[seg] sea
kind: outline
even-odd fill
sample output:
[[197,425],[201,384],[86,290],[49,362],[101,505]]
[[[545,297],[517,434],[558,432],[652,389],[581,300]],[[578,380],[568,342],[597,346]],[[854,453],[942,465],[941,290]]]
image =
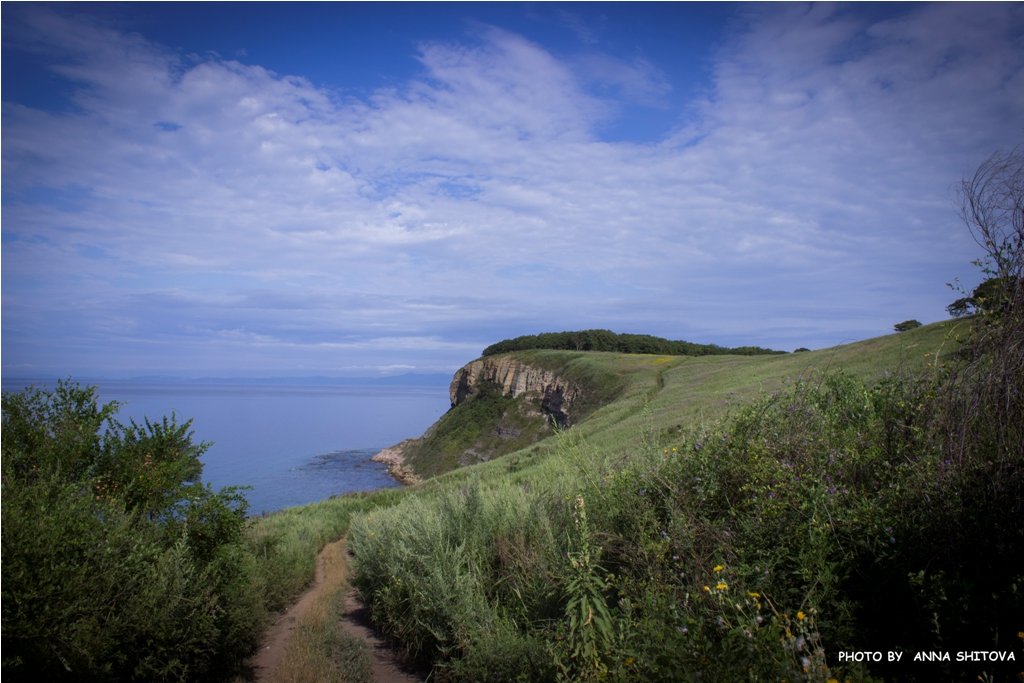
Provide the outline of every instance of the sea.
[[[389,383],[209,382],[112,380],[79,382],[96,388],[101,402],[118,401],[118,421],[156,421],[173,414],[179,423],[192,419],[193,441],[211,444],[203,457],[203,480],[216,489],[228,486],[244,486],[250,515],[259,515],[351,492],[398,486],[383,464],[370,461],[375,452],[409,438],[419,436],[450,408],[447,377],[435,376],[393,380]],[[3,391],[18,391],[29,385],[50,389],[56,383],[45,380],[3,378]]]

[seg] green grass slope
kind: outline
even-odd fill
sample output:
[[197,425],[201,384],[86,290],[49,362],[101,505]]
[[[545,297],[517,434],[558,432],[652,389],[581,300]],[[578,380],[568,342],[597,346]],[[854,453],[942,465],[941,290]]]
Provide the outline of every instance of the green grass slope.
[[[690,357],[559,351],[525,351],[514,354],[526,362],[562,373],[566,378],[589,386],[586,419],[572,428],[572,439],[587,440],[589,449],[626,459],[641,438],[658,441],[672,438],[679,430],[717,419],[738,403],[812,373],[839,368],[871,381],[899,369],[921,368],[934,360],[935,354],[947,354],[956,344],[965,323],[953,320],[824,350],[775,356],[718,356]],[[563,457],[547,463],[551,455],[564,450],[568,436],[534,443],[497,460],[457,470],[416,487],[334,498],[315,504],[293,508],[256,520],[251,535],[268,579],[271,609],[279,608],[311,579],[314,557],[321,545],[347,530],[349,516],[372,507],[388,507],[410,496],[417,496],[471,478],[478,481],[514,481],[549,480],[570,464]],[[491,426],[492,415],[474,421],[469,431],[482,431]],[[461,452],[447,453],[449,470],[454,467]],[[447,472],[443,465],[430,475]]]
[[[779,355],[691,357],[568,351],[524,351],[511,354],[524,362],[555,371],[590,388],[583,418],[573,427],[574,437],[587,440],[596,457],[628,457],[641,433],[649,445],[724,416],[729,409],[759,396],[791,385],[799,379],[839,370],[871,383],[890,373],[919,371],[952,352],[966,330],[964,321],[948,320],[908,331],[815,351]],[[508,455],[452,476],[489,477],[534,466],[559,448],[559,440],[553,436],[519,450],[507,450]],[[463,425],[460,413],[453,411],[442,419],[448,432],[463,428],[475,434],[492,432],[498,422],[482,422],[476,413]],[[444,466],[422,469],[428,475],[442,474],[457,467],[458,456],[445,451]],[[436,459],[427,441],[417,455],[421,462]]]
[[[950,665],[928,669],[842,662],[838,651],[900,649],[909,660],[915,651],[960,647],[1024,655],[1014,635],[1024,629],[1022,600],[1021,483],[1020,421],[988,416],[986,403],[969,400],[979,380],[951,373],[941,360],[953,357],[969,323],[949,321],[833,348],[778,356],[688,357],[557,351],[516,352],[523,360],[563,372],[602,377],[609,396],[573,427],[496,459],[448,472],[401,491],[324,502],[315,515],[345,515],[356,585],[369,605],[374,621],[436,680],[881,680],[953,680],[1001,671],[999,665]],[[965,448],[952,452],[944,435],[957,423],[973,430]],[[954,421],[961,392],[972,414]],[[1009,396],[1020,396],[1020,378],[1008,374]]]

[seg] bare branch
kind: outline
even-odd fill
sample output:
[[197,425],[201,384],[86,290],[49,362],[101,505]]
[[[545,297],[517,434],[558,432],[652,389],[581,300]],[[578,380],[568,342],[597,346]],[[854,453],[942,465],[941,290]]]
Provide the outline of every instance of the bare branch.
[[975,241],[985,250],[987,267],[992,275],[1001,278],[1020,278],[1024,271],[1024,146],[1018,146],[1008,152],[997,152],[982,163],[972,177],[962,181],[960,189],[960,214]]

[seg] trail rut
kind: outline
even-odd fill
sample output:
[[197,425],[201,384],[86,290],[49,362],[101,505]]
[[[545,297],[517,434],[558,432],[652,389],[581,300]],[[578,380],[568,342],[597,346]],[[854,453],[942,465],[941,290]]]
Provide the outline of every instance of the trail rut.
[[372,680],[376,683],[420,683],[423,679],[404,669],[395,652],[386,641],[376,635],[369,623],[365,607],[359,601],[357,592],[347,584],[350,573],[344,538],[324,546],[317,558],[314,584],[283,614],[277,619],[265,635],[259,650],[249,662],[251,675],[248,680],[257,683],[271,683],[288,679],[287,660],[288,645],[294,633],[305,620],[319,617],[318,610],[326,609],[328,600],[336,599],[343,590],[345,603],[342,617],[336,627],[365,642],[372,660]]

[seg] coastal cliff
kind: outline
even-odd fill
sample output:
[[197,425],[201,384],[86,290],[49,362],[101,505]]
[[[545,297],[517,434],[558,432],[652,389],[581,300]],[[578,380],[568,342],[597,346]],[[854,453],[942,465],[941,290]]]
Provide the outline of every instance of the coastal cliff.
[[[406,440],[375,455],[374,460],[387,463],[392,476],[404,483],[411,483],[460,467],[490,460],[526,447],[554,433],[554,429],[569,427],[580,418],[580,409],[588,392],[586,383],[568,378],[557,362],[532,363],[520,354],[504,354],[474,360],[455,372],[449,388],[451,408],[419,438]],[[558,356],[562,363],[569,363],[577,354]]]
[[533,398],[542,414],[549,416],[560,427],[571,425],[572,407],[581,393],[581,388],[574,383],[566,380],[553,370],[535,367],[510,356],[500,356],[479,359],[468,364],[456,372],[451,383],[449,393],[453,408],[480,394],[484,383],[494,384],[501,394],[514,399],[526,395]]

